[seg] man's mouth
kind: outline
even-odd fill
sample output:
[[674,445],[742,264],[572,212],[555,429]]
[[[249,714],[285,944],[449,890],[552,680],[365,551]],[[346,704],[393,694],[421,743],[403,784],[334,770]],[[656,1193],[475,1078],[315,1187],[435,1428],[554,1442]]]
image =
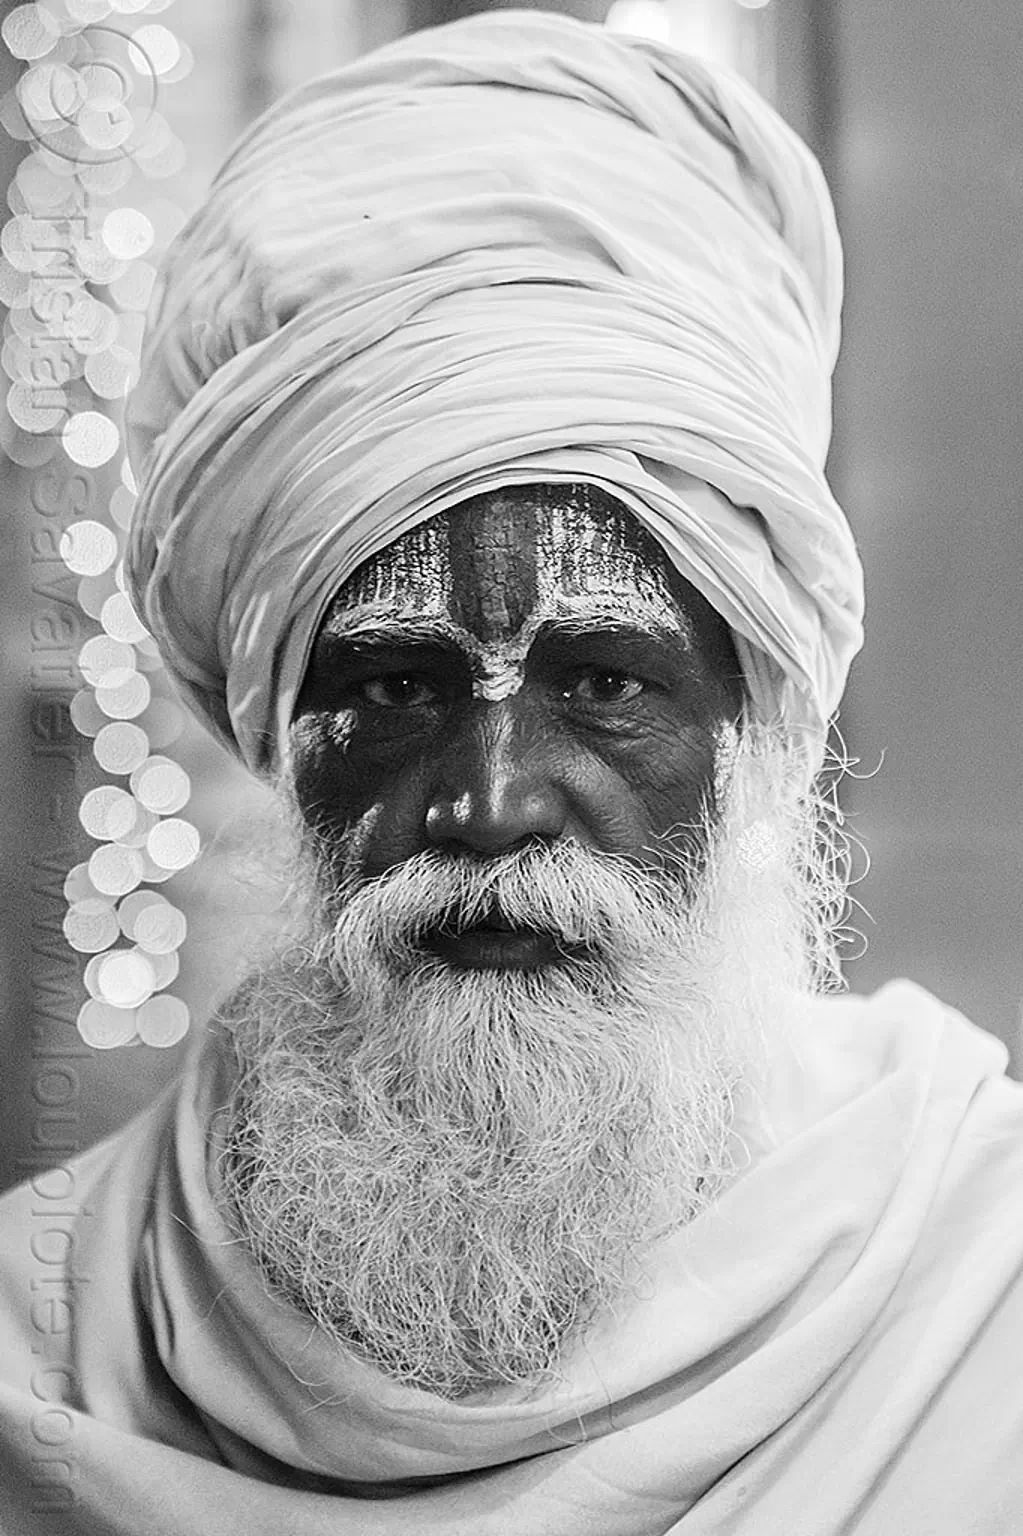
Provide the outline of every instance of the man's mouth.
[[485,918],[470,926],[462,926],[447,921],[424,935],[422,942],[425,948],[452,965],[468,969],[535,968],[563,962],[580,946],[567,946],[550,932],[514,925],[495,907]]

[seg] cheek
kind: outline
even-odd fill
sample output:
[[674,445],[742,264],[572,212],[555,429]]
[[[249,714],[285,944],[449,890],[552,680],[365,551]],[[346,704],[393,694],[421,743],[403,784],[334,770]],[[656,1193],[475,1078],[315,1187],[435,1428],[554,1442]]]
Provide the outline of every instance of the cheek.
[[378,743],[372,752],[354,747],[355,713],[308,713],[293,724],[291,734],[292,780],[295,798],[305,823],[331,843],[345,843],[338,852],[345,866],[365,875],[377,873],[426,846],[422,831],[425,776],[421,759],[398,751],[394,742]]
[[676,846],[699,850],[705,843],[706,821],[714,822],[717,810],[714,790],[717,758],[717,737],[711,729],[666,724],[638,742],[618,745],[610,756],[610,765],[620,783],[626,787],[636,810],[636,818],[646,824],[646,841],[653,844],[669,835]]

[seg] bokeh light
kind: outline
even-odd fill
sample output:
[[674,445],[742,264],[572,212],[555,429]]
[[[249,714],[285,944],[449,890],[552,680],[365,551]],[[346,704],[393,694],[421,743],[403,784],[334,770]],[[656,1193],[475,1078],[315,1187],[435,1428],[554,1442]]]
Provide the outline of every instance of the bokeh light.
[[70,905],[63,921],[63,931],[70,946],[78,952],[92,954],[109,948],[117,939],[119,927],[113,907],[99,897],[83,899]]
[[171,816],[187,804],[191,790],[189,776],[177,763],[166,757],[153,755],[132,772],[130,782],[132,791],[143,806],[161,816]]
[[151,689],[147,679],[139,672],[133,672],[113,683],[108,679],[106,685],[97,686],[95,692],[96,701],[103,713],[112,719],[134,719],[146,709],[151,697]]
[[128,1044],[135,1035],[135,1011],[118,1008],[94,998],[90,998],[79,1011],[77,1022],[78,1031],[86,1043],[98,1049],[106,1049]]
[[131,1009],[140,1007],[155,991],[155,972],[148,957],[138,949],[117,951],[104,956],[96,970],[97,995],[104,1001],[120,1008]]
[[198,857],[202,845],[197,829],[190,823],[178,817],[169,817],[159,821],[147,838],[146,849],[155,862],[162,867],[176,871],[186,868]]
[[106,601],[100,615],[100,620],[106,633],[110,636],[130,644],[147,638],[148,632],[135,613],[128,596],[120,590]]
[[[122,446],[120,405],[137,377],[145,316],[157,277],[156,261],[186,220],[184,210],[168,197],[150,196],[147,180],[172,176],[183,164],[184,148],[156,103],[156,85],[185,77],[194,63],[191,52],[155,17],[169,8],[168,0],[49,0],[10,9],[0,29],[9,53],[26,64],[15,87],[0,98],[0,125],[26,149],[6,193],[9,214],[0,230],[0,300],[8,309],[0,345],[7,410],[0,412],[0,449],[26,470],[50,464],[58,454],[77,472],[109,469],[115,482],[97,509],[93,498],[60,528],[60,555],[73,578],[82,617],[91,623],[76,657],[82,683],[69,702],[70,721],[90,746],[95,771],[129,784],[100,783],[82,796],[78,820],[97,846],[64,879],[65,937],[82,958],[87,1001],[77,1017],[81,1037],[99,1049],[144,1043],[164,1049],[188,1032],[188,1007],[163,991],[179,976],[179,948],[188,932],[184,914],[156,890],[199,856],[198,829],[179,816],[191,798],[190,776],[165,752],[185,726],[182,708],[166,692],[159,652],[127,592],[120,558],[138,490]],[[132,33],[124,20],[149,15]],[[58,296],[50,274],[60,272]],[[135,176],[140,192],[126,191]]]
[[52,49],[60,35],[60,25],[56,16],[41,4],[27,4],[20,6],[8,13],[3,22],[0,34],[13,56],[25,60],[32,60],[42,57]]
[[145,907],[136,915],[133,925],[132,936],[139,947],[148,953],[165,954],[180,948],[187,934],[187,922],[183,912],[165,900]]
[[[120,441],[120,433],[115,423],[97,411],[82,411],[70,416],[60,437],[65,451],[74,462],[85,467],[97,467],[109,461],[117,451]],[[105,341],[100,351],[110,344]]]
[[140,1037],[145,1043],[158,1048],[167,1048],[179,1042],[187,1033],[190,1021],[188,1007],[182,1000],[165,994],[150,998],[137,1012],[136,1026]]
[[94,740],[93,751],[96,761],[105,772],[115,775],[127,775],[133,773],[146,759],[149,753],[149,740],[144,730],[129,721],[112,721],[101,729]]
[[79,819],[86,832],[96,840],[114,840],[131,830],[136,817],[136,803],[132,795],[120,788],[110,785],[102,785],[87,792],[79,806]]

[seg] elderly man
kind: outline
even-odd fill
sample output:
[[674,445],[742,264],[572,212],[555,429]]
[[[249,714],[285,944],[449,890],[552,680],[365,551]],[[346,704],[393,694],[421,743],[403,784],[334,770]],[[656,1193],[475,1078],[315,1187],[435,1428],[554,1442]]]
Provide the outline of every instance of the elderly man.
[[[502,14],[419,35],[296,92],[242,139],[166,264],[130,422],[141,490],[129,557],[134,594],[186,698],[235,753],[278,786],[294,826],[294,877],[279,945],[224,1002],[179,1084],[139,1121],[62,1172],[72,1219],[42,1295],[27,1266],[39,1178],[4,1201],[3,1510],[11,1533],[568,1536],[1006,1533],[1023,1528],[1021,1400],[1023,1104],[998,1044],[906,982],[866,1000],[829,997],[841,882],[814,788],[827,727],[860,635],[861,583],[850,533],[823,480],[840,286],[838,237],[819,171],[805,150],[746,86],[664,48],[547,16]],[[39,1330],[64,1338],[65,1365],[37,1368]]]

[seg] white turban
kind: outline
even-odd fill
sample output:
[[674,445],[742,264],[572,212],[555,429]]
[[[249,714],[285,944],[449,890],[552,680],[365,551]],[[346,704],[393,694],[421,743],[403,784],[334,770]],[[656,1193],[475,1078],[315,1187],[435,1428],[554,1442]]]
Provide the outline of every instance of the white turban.
[[486,489],[522,482],[593,482],[625,502],[732,627],[756,714],[820,743],[861,640],[862,578],[850,530],[824,479],[841,295],[841,252],[830,200],[817,162],[777,115],[738,77],[662,46],[549,14],[499,12],[416,34],[295,90],[246,131],[165,261],[151,315],[139,383],[128,404],[129,446],[141,488],[127,556],[132,596],[190,703],[255,772],[276,772],[315,632],[333,595],[359,564],[425,518]]

